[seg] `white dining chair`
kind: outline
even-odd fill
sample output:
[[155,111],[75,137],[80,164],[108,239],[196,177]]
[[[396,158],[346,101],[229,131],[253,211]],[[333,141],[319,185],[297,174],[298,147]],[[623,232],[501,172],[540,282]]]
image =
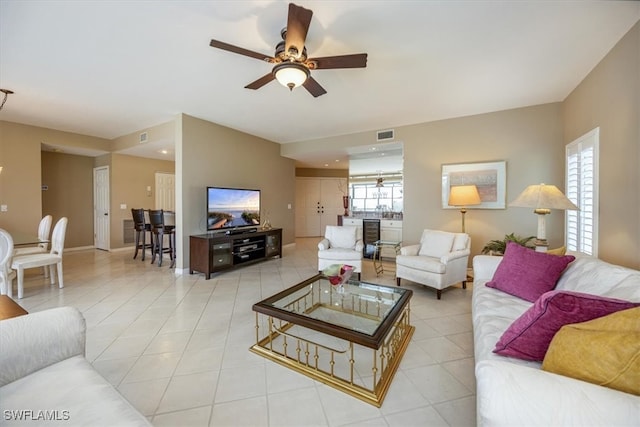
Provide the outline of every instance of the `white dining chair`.
[[52,220],[52,215],[45,215],[41,220],[39,224],[38,231],[38,238],[41,242],[36,246],[23,247],[15,248],[14,252],[14,256],[24,255],[38,253],[44,253],[48,252],[49,236],[51,230]]
[[[18,298],[22,299],[24,290],[24,270],[32,268],[48,266],[51,284],[55,284],[54,266],[56,267],[58,279],[59,288],[64,288],[62,258],[64,247],[64,243],[68,219],[64,216],[55,225],[51,238],[51,249],[49,253],[45,253],[26,255],[15,257],[12,263],[11,268],[17,271],[18,293]],[[8,294],[11,297],[13,293],[10,286]]]
[[[52,221],[52,215],[46,215],[40,221],[38,229],[38,238],[41,242],[35,246],[22,247],[14,248],[14,257],[18,256],[48,252],[48,248]],[[48,277],[48,267],[43,267],[45,277]]]
[[12,280],[16,277],[16,273],[10,268],[13,252],[13,240],[11,236],[7,231],[0,229],[0,294],[5,295],[12,289]]

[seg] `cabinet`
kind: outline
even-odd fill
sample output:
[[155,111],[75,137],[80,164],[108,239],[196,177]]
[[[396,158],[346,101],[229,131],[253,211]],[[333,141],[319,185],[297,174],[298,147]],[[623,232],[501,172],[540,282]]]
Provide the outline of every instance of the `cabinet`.
[[342,216],[342,223],[338,225],[350,226],[354,226],[358,227],[358,236],[361,237],[363,236],[363,220],[358,218],[346,217]]
[[282,256],[282,229],[271,229],[262,231],[248,232],[240,234],[230,235],[219,233],[210,233],[190,236],[190,258],[189,263],[190,275],[197,271],[205,274],[207,281],[213,273],[237,267],[269,258]]
[[326,225],[336,225],[337,215],[341,214],[345,211],[342,204],[343,190],[347,184],[346,178],[318,178],[296,177],[295,225],[296,237],[310,237],[323,236],[325,231]]
[[[370,257],[375,249],[372,243],[379,239],[387,241],[402,242],[402,230],[403,224],[402,220],[374,219],[366,219],[342,216],[338,216],[338,225],[348,225],[358,227],[358,235],[362,237],[365,243],[365,256]],[[396,252],[394,248],[389,246],[382,246],[381,252],[381,256],[385,258],[395,258]]]

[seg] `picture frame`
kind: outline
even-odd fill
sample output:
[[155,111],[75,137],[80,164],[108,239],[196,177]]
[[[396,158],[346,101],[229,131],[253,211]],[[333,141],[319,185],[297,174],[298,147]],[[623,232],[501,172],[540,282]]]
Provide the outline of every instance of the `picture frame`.
[[458,185],[476,185],[481,199],[481,203],[477,205],[466,206],[467,209],[506,209],[506,161],[494,161],[490,162],[482,162],[451,164],[442,164],[442,209],[458,209],[461,207],[449,206],[448,201],[451,187]]

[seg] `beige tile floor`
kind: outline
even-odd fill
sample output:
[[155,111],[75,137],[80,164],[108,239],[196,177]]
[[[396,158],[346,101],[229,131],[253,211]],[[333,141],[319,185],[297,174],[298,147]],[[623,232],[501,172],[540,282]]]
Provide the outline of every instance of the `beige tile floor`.
[[[381,409],[374,407],[251,353],[248,349],[255,341],[252,304],[317,273],[317,238],[304,238],[285,248],[283,257],[214,276],[207,281],[202,274],[176,276],[166,262],[161,268],[132,258],[132,251],[103,252],[91,250],[66,253],[64,257],[64,290],[49,285],[39,269],[27,272],[25,296],[19,303],[30,312],[66,305],[77,307],[84,314],[88,325],[86,355],[96,369],[156,426],[475,426],[475,387],[470,306],[471,286],[464,290],[459,285],[443,293],[442,301],[436,300],[435,292],[416,284],[402,284],[415,292],[411,304],[412,321],[416,330]],[[394,286],[393,272],[376,277],[371,261],[366,260],[362,280]]]

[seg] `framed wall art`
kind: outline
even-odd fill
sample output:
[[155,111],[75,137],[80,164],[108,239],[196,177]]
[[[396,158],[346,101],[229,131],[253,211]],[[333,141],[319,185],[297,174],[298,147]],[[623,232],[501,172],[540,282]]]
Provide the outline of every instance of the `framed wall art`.
[[491,162],[466,163],[458,164],[442,164],[442,207],[445,209],[459,209],[459,207],[453,206],[449,206],[448,201],[451,187],[461,185],[476,185],[482,202],[478,205],[469,206],[466,208],[481,209],[505,209],[506,203],[506,161],[495,161]]

